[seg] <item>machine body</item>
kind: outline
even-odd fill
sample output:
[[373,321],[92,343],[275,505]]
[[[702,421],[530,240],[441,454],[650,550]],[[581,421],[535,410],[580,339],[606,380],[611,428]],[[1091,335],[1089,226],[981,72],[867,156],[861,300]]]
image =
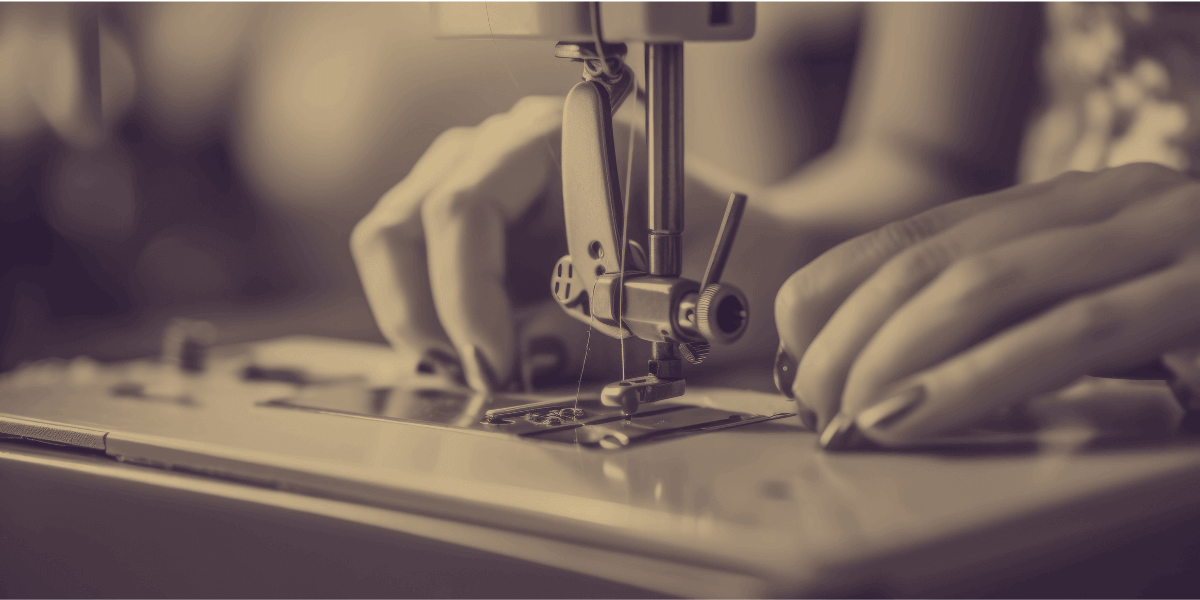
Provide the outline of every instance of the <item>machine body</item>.
[[[569,254],[558,261],[550,278],[553,296],[568,313],[612,338],[639,338],[653,344],[647,374],[608,385],[601,394],[602,401],[632,415],[641,404],[681,396],[685,390],[681,356],[698,365],[708,354],[710,343],[730,343],[742,336],[748,325],[748,302],[739,289],[719,282],[747,197],[736,193],[732,196],[703,282],[682,278],[682,236],[684,229],[683,42],[741,40],[753,37],[756,10],[752,3],[594,3],[460,3],[435,5],[433,19],[441,37],[471,37],[560,39],[555,56],[584,63],[583,80],[568,93],[564,108],[562,138],[563,199]],[[625,42],[645,43],[648,240],[629,239],[628,225],[629,198],[621,198],[611,117],[636,85],[632,70],[622,62],[627,49]]]

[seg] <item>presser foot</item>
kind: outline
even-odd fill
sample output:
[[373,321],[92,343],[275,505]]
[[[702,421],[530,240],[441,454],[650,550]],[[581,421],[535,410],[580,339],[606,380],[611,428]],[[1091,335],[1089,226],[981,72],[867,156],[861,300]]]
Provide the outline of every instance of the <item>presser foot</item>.
[[624,415],[631,415],[637,412],[641,404],[650,403],[682,396],[685,392],[685,380],[681,378],[665,379],[653,374],[649,374],[641,377],[624,380],[607,385],[601,392],[600,397],[601,403],[607,406],[619,407]]

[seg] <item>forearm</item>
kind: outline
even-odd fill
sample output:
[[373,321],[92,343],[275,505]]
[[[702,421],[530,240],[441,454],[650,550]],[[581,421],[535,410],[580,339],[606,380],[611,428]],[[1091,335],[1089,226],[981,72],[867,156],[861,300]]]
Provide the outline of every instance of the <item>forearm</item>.
[[795,224],[800,229],[829,238],[834,243],[924,210],[941,203],[984,191],[962,172],[950,166],[884,143],[860,142],[852,145],[843,144],[822,156],[796,175],[764,191],[764,200],[773,212]]
[[768,214],[780,224],[808,240],[808,246],[818,251],[895,220],[915,214],[935,205],[985,191],[962,172],[938,162],[885,144],[860,142],[839,145],[790,178],[770,186],[761,186],[725,173],[720,167],[689,157],[689,174],[696,182],[714,190],[740,191],[749,195],[754,209]]
[[838,145],[791,178],[768,188],[760,188],[720,173],[720,167],[698,164],[691,174],[715,190],[749,190],[754,204],[808,238],[821,238],[824,247],[944,202],[989,191],[1011,184],[1028,95],[1020,83],[1030,78],[1038,9],[1000,5],[953,5],[897,4],[870,7],[851,96]]

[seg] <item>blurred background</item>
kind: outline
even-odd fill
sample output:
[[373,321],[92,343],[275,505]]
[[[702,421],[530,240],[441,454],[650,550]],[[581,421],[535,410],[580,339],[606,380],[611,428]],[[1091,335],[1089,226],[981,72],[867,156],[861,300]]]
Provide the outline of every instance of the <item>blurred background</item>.
[[[164,324],[172,317],[206,318],[216,323],[224,343],[304,332],[382,342],[356,276],[348,246],[350,230],[386,190],[402,179],[436,136],[451,125],[474,125],[526,95],[564,95],[579,78],[581,67],[553,56],[554,41],[434,40],[427,3],[210,3],[62,4],[0,4],[0,349],[0,370],[48,356],[119,359],[156,353]],[[834,142],[848,88],[861,17],[859,4],[760,3],[756,38],[745,43],[691,44],[686,48],[687,149],[741,176],[765,183],[781,180]],[[88,10],[99,12],[102,113],[99,122],[86,116],[79,22]],[[641,49],[632,44],[629,63],[640,71]]]

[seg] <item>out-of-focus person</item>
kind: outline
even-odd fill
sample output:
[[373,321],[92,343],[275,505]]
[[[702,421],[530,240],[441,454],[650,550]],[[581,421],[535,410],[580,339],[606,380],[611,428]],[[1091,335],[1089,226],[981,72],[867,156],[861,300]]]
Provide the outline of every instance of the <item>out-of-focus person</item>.
[[[78,27],[82,7],[64,4],[0,4],[0,125],[4,266],[0,290],[6,310],[0,367],[47,355],[130,356],[152,352],[161,327],[170,316],[201,316],[231,323],[218,329],[224,341],[299,331],[378,340],[346,243],[352,227],[384,191],[403,176],[440,132],[452,126],[472,126],[528,95],[562,95],[578,77],[577,66],[553,57],[553,42],[501,40],[438,41],[430,35],[429,7],[426,3],[328,4],[159,3],[98,6],[104,119],[93,132],[78,116],[83,104]],[[761,6],[764,17],[755,40],[742,44],[689,48],[688,138],[691,149],[754,180],[768,182],[785,176],[833,141],[848,81],[861,7],[849,4]],[[780,129],[802,135],[763,135]]]
[[[794,175],[754,178],[735,171],[714,136],[703,137],[708,147],[688,147],[683,276],[700,279],[728,192],[737,189],[751,197],[724,278],[746,292],[752,316],[747,333],[734,346],[714,349],[703,370],[728,377],[731,363],[768,365],[777,343],[772,307],[778,287],[795,270],[838,241],[946,201],[1013,183],[1022,120],[1029,102],[1034,49],[1039,16],[1037,7],[926,5],[870,5],[854,72],[853,93],[832,148]],[[524,365],[536,361],[540,338],[555,332],[569,340],[565,347],[577,353],[565,362],[578,374],[588,329],[565,318],[552,302],[531,314],[513,307],[516,295],[504,282],[516,278],[539,290],[560,251],[542,253],[549,263],[523,262],[503,253],[509,239],[537,238],[561,245],[562,228],[530,217],[561,201],[553,147],[559,139],[562,98],[530,98],[472,128],[455,128],[441,135],[405,179],[389,191],[357,227],[352,240],[360,275],[381,330],[410,369],[461,371],[474,388],[502,387],[525,375]],[[752,98],[773,86],[766,80],[734,86],[702,58],[685,57],[686,79],[723,87],[726,97]],[[801,118],[768,116],[776,126],[755,128],[753,141],[766,148],[807,135]],[[637,136],[642,116],[630,102],[615,117],[616,146],[622,154],[630,132]],[[732,106],[720,113],[699,116],[685,109],[686,121],[715,129],[746,117]],[[1011,67],[1012,78],[979,79],[975,72],[995,63]],[[801,21],[776,22],[767,3],[757,18],[768,29]],[[947,53],[977,38],[991,52]],[[739,44],[710,44],[711,58]],[[785,34],[802,41],[805,31],[797,26]],[[639,65],[632,53],[627,64]]]

